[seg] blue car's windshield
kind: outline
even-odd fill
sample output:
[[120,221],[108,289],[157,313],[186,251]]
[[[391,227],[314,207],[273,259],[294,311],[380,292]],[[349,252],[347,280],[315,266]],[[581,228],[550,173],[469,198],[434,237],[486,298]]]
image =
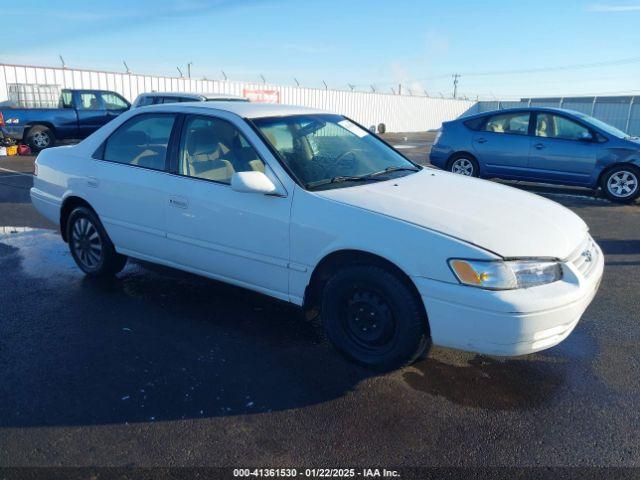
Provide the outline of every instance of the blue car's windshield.
[[609,134],[619,138],[627,138],[629,135],[613,126],[595,118],[585,114],[578,114],[577,116],[591,124],[596,127],[604,131]]

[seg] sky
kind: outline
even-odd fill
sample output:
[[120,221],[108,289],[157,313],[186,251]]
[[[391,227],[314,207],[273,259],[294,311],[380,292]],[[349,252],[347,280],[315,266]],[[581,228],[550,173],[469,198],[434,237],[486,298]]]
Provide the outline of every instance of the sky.
[[3,4],[0,55],[1,63],[60,66],[59,54],[70,67],[124,72],[124,59],[133,73],[179,75],[177,67],[186,75],[188,62],[192,62],[192,78],[223,79],[223,70],[230,80],[259,81],[263,75],[267,82],[320,87],[337,88],[397,92],[399,83],[405,92],[451,97],[454,73],[460,73],[458,95],[471,98],[498,99],[544,96],[640,93],[640,0],[583,1],[579,0],[412,0],[108,0],[21,0]]

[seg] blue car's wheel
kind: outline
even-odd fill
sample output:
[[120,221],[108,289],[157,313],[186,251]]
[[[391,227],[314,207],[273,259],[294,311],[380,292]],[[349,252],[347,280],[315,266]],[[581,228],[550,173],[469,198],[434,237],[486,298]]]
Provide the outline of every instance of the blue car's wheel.
[[615,202],[622,203],[630,203],[636,200],[640,195],[640,169],[630,165],[620,165],[611,169],[604,174],[601,181],[602,190],[609,199]]
[[462,154],[453,156],[448,163],[448,170],[454,173],[466,176],[470,176],[477,177],[479,174],[479,167],[477,162],[475,158],[470,155]]

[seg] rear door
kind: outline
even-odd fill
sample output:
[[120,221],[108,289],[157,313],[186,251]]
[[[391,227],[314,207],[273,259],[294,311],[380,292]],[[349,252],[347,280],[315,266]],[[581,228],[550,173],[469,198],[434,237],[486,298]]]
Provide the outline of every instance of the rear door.
[[140,258],[163,260],[166,256],[166,207],[170,185],[170,176],[168,172],[168,150],[177,115],[172,113],[156,112],[140,114],[132,117],[117,129],[104,143],[94,157],[91,167],[91,174],[88,180],[89,203],[94,206],[118,251]]
[[576,120],[560,114],[545,112],[537,112],[529,162],[529,173],[535,180],[581,185],[591,185],[591,179],[600,145],[596,140],[597,136],[587,126]]
[[121,114],[127,111],[130,107],[129,103],[125,99],[119,95],[115,93],[111,92],[101,92],[100,94],[107,113],[108,121],[112,120]]
[[74,97],[74,102],[78,117],[78,134],[79,138],[85,138],[110,120],[102,98],[98,92],[88,91],[76,91]]
[[518,112],[500,113],[489,117],[474,135],[473,140],[473,148],[479,162],[483,175],[491,175],[508,178],[512,177],[516,178],[520,176],[526,171],[529,158],[531,139],[529,135],[531,114],[528,110]]

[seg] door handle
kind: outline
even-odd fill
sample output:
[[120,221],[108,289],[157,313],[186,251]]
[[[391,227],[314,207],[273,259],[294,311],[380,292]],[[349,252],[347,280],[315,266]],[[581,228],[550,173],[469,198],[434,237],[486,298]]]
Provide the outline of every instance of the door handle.
[[484,138],[480,138],[475,141],[478,143],[483,144],[487,142],[488,141]]
[[535,147],[537,150],[541,150],[545,148],[546,147],[542,144],[539,143],[535,145]]
[[170,196],[169,199],[169,205],[176,208],[187,209],[188,207],[188,199],[184,197],[174,196]]

